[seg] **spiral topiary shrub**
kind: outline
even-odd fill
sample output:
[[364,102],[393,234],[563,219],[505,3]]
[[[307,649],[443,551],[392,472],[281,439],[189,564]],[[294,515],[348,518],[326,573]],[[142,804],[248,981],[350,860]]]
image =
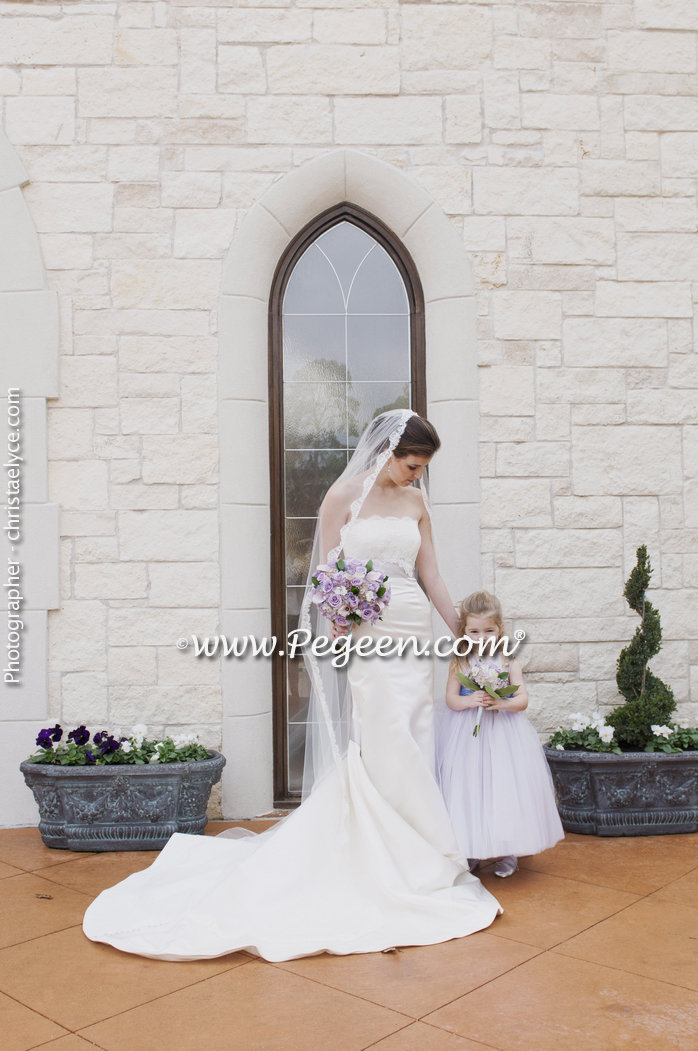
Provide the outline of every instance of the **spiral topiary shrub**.
[[645,544],[636,549],[637,562],[625,584],[624,595],[629,605],[642,619],[631,642],[621,651],[617,663],[616,681],[620,692],[627,702],[613,710],[606,718],[606,723],[614,728],[616,742],[624,749],[643,750],[654,738],[653,725],[666,725],[676,706],[672,690],[648,669],[649,661],[661,650],[662,636],[659,613],[645,597],[652,573],[652,569]]

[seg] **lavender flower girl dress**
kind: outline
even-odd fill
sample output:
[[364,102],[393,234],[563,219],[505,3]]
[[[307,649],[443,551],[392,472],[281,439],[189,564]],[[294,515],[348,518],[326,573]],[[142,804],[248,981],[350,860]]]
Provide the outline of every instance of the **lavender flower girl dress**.
[[[454,828],[461,852],[469,858],[484,859],[509,855],[520,856],[536,854],[555,845],[564,835],[555,800],[552,778],[537,734],[524,711],[493,711],[470,708],[459,711],[449,709],[443,701],[438,710],[436,741],[438,779]],[[481,722],[478,736],[472,736],[480,710]],[[474,692],[462,685],[459,694],[466,695]]]

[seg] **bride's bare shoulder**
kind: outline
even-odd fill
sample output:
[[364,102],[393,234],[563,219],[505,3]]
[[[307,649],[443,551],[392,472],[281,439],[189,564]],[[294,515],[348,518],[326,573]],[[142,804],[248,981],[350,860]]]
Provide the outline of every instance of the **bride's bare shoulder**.
[[423,515],[427,515],[427,510],[422,492],[418,487],[410,486],[407,491],[413,510],[412,512],[416,518],[421,519]]

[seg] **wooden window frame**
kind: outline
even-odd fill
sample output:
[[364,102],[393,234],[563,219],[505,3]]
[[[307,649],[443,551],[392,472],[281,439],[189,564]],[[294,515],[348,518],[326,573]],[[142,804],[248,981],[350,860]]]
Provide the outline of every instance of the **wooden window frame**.
[[[389,253],[403,280],[409,301],[411,361],[412,407],[421,415],[426,415],[425,337],[425,311],[423,291],[417,270],[410,254],[400,240],[372,213],[354,204],[343,202],[320,213],[293,238],[279,261],[272,282],[268,312],[270,483],[270,523],[271,633],[279,639],[286,638],[286,612],[284,484],[283,357],[283,331],[282,308],[287,283],[296,264],[303,253],[325,231],[343,221],[349,221],[369,234]],[[288,656],[272,656],[274,800],[275,807],[289,808],[301,802],[299,796],[288,792],[286,696]]]

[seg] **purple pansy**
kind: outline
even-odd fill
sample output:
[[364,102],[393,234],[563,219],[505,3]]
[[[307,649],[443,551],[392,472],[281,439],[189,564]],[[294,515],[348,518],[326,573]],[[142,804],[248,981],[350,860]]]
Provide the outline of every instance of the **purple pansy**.
[[61,740],[64,731],[58,723],[54,727],[42,729],[39,733],[36,740],[37,745],[46,748],[52,748],[52,742],[57,742]]
[[77,747],[85,744],[89,741],[90,733],[84,725],[81,725],[68,733],[67,738],[70,742],[71,739]]

